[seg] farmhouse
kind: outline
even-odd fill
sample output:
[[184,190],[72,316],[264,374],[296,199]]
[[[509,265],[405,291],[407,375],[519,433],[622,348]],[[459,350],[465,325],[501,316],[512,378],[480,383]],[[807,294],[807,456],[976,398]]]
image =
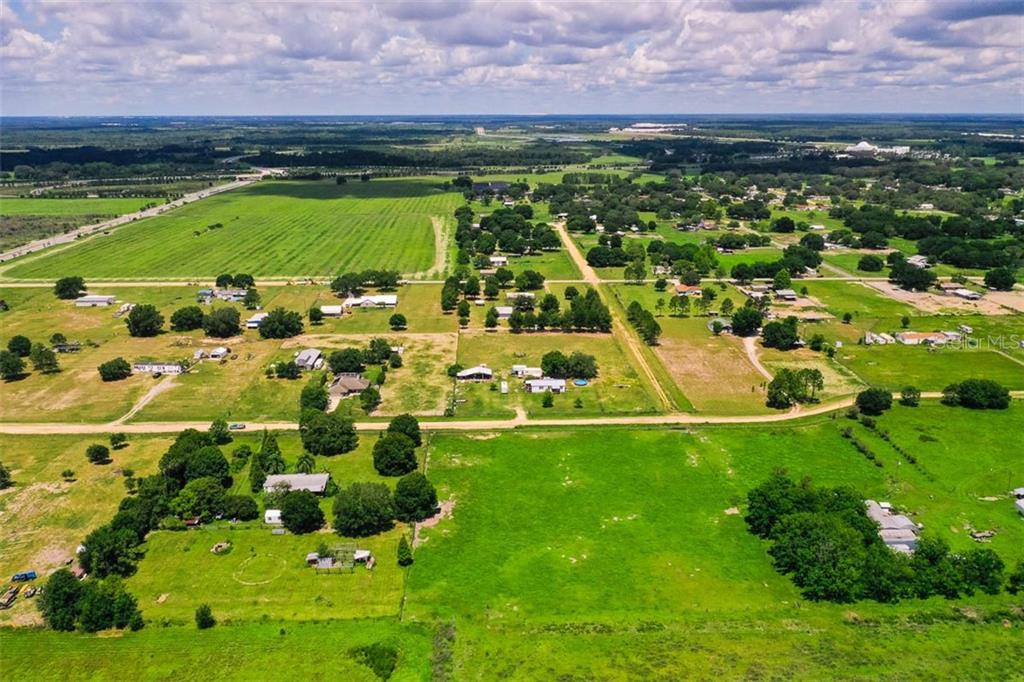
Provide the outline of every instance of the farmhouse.
[[75,300],[76,307],[103,307],[112,305],[115,300],[115,296],[109,295],[88,294],[80,297]]
[[919,526],[905,515],[894,513],[891,505],[885,502],[878,503],[873,500],[865,500],[866,514],[880,526],[879,535],[885,544],[892,550],[905,553],[912,553],[917,543]]
[[456,374],[456,379],[463,381],[483,381],[492,379],[493,375],[493,371],[485,365],[480,365],[473,367],[467,368],[460,371]]
[[329,474],[325,473],[318,474],[278,474],[268,475],[263,486],[264,492],[273,492],[281,486],[293,491],[308,491],[317,494],[324,494],[329,478]]
[[508,265],[508,257],[499,255],[489,256],[489,262],[492,266],[497,267],[502,267]]
[[897,333],[895,337],[898,342],[905,345],[943,345],[952,341],[959,341],[961,338],[961,333],[948,331],[944,332],[917,332],[910,331]]
[[320,369],[324,364],[324,360],[322,352],[317,349],[310,348],[303,350],[296,355],[295,360],[296,365],[301,369],[308,370]]
[[544,378],[538,379],[529,379],[524,383],[529,393],[541,393],[545,392],[560,393],[564,393],[566,389],[566,382],[564,379]]
[[513,306],[496,306],[495,309],[497,313],[499,320],[506,320],[510,318],[514,310]]
[[183,373],[187,367],[181,362],[163,362],[143,360],[137,361],[132,365],[133,372],[159,374],[169,374],[174,375]]
[[699,286],[679,283],[674,286],[674,289],[677,296],[683,296],[695,298],[702,298],[703,294],[702,288]]
[[269,316],[269,313],[262,312],[256,313],[246,321],[246,328],[251,329],[258,329],[260,322],[264,319]]
[[330,395],[336,397],[344,397],[354,394],[359,393],[369,387],[370,382],[362,377],[349,375],[338,375],[332,382],[329,388]]
[[375,308],[396,307],[398,300],[397,295],[391,294],[383,294],[381,295],[371,295],[356,297],[349,297],[344,300],[342,304],[342,308],[352,308],[356,307],[363,308]]
[[537,367],[531,367],[521,364],[516,364],[511,367],[511,375],[518,378],[543,378],[543,372],[541,368]]

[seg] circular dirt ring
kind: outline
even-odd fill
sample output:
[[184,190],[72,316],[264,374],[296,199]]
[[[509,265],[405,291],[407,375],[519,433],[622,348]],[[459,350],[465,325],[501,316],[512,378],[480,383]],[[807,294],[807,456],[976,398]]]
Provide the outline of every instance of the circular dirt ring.
[[286,561],[271,554],[262,555],[258,554],[247,557],[232,574],[233,579],[240,584],[251,586],[255,586],[267,584],[282,576],[287,566]]

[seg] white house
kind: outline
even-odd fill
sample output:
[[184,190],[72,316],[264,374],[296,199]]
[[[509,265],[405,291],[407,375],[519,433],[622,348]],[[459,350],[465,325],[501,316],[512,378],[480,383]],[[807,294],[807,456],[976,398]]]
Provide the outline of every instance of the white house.
[[867,516],[877,523],[879,527],[879,535],[885,544],[894,551],[905,553],[912,553],[916,547],[920,526],[906,516],[894,512],[891,506],[885,502],[878,503],[873,500],[866,500],[865,503]]
[[246,328],[251,329],[257,329],[259,325],[262,320],[269,316],[269,313],[262,312],[256,313],[246,321]]
[[270,525],[282,525],[281,514],[281,510],[275,509],[266,509],[264,516],[264,523]]
[[919,254],[910,257],[906,260],[908,264],[914,267],[921,268],[925,268],[929,267],[928,257]]
[[209,352],[208,356],[212,359],[221,359],[227,357],[230,353],[230,349],[226,347],[216,347]]
[[322,313],[325,317],[339,317],[343,315],[344,311],[344,307],[341,305],[327,305],[319,307]]
[[511,368],[511,375],[518,378],[536,378],[538,379],[543,377],[543,372],[541,368],[537,367],[531,367],[521,364],[514,364]]
[[293,491],[308,491],[317,494],[324,494],[330,475],[326,473],[310,474],[298,474],[275,474],[267,476],[263,486],[264,492],[272,492],[279,488],[286,488]]
[[502,267],[508,265],[508,257],[499,255],[494,255],[489,257],[489,262],[492,266],[497,267]]
[[115,296],[109,295],[87,294],[76,299],[75,302],[76,307],[100,307],[109,306],[113,304],[115,300]]
[[506,320],[510,318],[514,310],[513,306],[496,306],[495,309],[497,313],[499,320]]
[[159,374],[182,374],[185,370],[184,363],[178,362],[137,361],[136,361],[132,366],[133,372]]
[[296,365],[301,369],[306,370],[313,370],[321,368],[324,363],[323,353],[319,349],[307,348],[296,354],[295,361]]
[[511,301],[520,299],[533,300],[535,299],[535,294],[531,292],[507,292],[506,295],[506,299]]
[[538,379],[529,379],[524,383],[529,393],[541,393],[549,391],[553,393],[564,393],[566,389],[566,383],[564,379],[544,378]]
[[371,295],[356,297],[349,297],[344,300],[342,304],[342,308],[352,308],[356,307],[363,308],[371,308],[396,307],[398,300],[397,295],[391,294],[382,294],[380,295]]

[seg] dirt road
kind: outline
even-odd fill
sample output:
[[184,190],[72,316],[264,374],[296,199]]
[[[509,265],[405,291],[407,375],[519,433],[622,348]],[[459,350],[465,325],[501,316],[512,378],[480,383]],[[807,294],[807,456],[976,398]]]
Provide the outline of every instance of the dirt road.
[[743,337],[742,342],[749,361],[760,374],[770,381],[774,378],[771,372],[761,363],[759,355],[757,351],[756,337]]
[[[639,368],[649,381],[664,409],[673,409],[674,405],[650,367],[639,345],[639,340],[622,322],[617,316],[612,315],[612,332],[629,350],[635,361],[634,366]],[[589,265],[579,249],[568,233],[563,222],[555,223],[555,228],[564,246],[582,274],[585,283],[590,285],[604,298],[600,286],[601,280],[593,269]]]

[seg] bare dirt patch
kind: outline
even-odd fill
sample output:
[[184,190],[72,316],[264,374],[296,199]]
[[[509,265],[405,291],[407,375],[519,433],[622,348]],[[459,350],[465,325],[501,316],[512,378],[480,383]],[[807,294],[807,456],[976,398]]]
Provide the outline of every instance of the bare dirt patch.
[[764,392],[762,385],[766,380],[750,362],[739,339],[725,336],[715,337],[709,334],[706,339],[686,339],[663,337],[655,350],[669,373],[682,391],[700,411],[727,413],[737,413],[764,410]]
[[[949,296],[936,293],[908,291],[888,282],[870,281],[865,284],[893,299],[913,306],[924,312],[932,314],[941,313],[969,313],[987,315],[1004,315],[1013,311],[1003,304],[990,293],[978,301],[970,301],[953,296]],[[1019,304],[1024,307],[1024,299]],[[1015,292],[1004,292],[1012,295]]]
[[415,548],[427,540],[420,537],[420,530],[424,528],[432,528],[438,525],[442,520],[452,517],[454,507],[456,502],[454,498],[450,498],[440,503],[440,508],[437,514],[429,518],[415,524],[413,540],[413,545]]

